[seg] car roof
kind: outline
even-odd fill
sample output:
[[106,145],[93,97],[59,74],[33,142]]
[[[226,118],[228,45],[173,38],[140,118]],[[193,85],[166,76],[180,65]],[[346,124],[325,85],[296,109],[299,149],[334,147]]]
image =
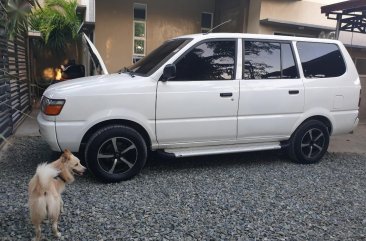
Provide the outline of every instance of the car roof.
[[276,40],[297,41],[319,42],[330,43],[334,43],[338,44],[342,42],[337,40],[325,39],[316,38],[300,37],[287,36],[275,35],[253,34],[245,33],[204,33],[202,34],[195,34],[180,36],[176,38],[192,38],[198,40],[202,40],[216,38],[240,38],[255,39]]

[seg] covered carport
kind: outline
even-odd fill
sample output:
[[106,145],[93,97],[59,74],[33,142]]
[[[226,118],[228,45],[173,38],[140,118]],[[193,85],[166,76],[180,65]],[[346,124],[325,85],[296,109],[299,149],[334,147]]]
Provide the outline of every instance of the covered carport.
[[[332,19],[337,21],[336,34],[336,38],[339,39],[341,31],[348,32],[352,32],[351,39],[351,44],[345,44],[356,64],[357,69],[359,73],[363,90],[361,95],[360,118],[361,122],[366,123],[366,0],[351,0],[328,5],[321,7],[321,13],[324,13],[328,19]],[[354,39],[354,35],[364,35],[359,38],[363,44],[354,44],[352,40]]]

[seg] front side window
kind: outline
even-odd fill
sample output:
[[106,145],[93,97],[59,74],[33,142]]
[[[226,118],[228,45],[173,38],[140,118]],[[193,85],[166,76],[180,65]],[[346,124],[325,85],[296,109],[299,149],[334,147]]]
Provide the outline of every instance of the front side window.
[[293,54],[291,46],[289,43],[282,43],[263,41],[244,41],[244,64],[243,79],[281,79],[298,78],[298,73],[297,68]]
[[131,72],[135,74],[144,76],[149,75],[161,66],[172,56],[189,43],[192,39],[176,39],[167,41],[148,55],[135,63],[131,66],[125,69],[125,71]]
[[298,50],[305,77],[308,78],[323,78],[336,77],[340,76],[344,74],[346,70],[346,66],[341,53],[337,45],[336,44],[322,43],[302,42],[298,42],[297,45]]
[[215,41],[210,41],[202,43],[193,48],[176,63],[176,78],[173,80],[189,80],[187,81],[196,80],[230,80],[235,78],[235,75],[236,41],[232,40],[217,40]]

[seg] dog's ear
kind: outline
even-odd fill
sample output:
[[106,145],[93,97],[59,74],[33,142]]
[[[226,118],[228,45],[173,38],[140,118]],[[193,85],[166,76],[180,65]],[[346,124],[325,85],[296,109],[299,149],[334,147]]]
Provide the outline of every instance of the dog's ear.
[[72,152],[71,154],[70,150],[66,149],[65,149],[62,155],[62,161],[65,162],[71,159]]

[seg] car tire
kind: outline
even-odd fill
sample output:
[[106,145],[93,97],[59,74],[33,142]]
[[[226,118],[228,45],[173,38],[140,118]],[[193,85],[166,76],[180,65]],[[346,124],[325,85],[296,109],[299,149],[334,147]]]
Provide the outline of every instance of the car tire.
[[127,126],[119,125],[110,125],[100,129],[91,136],[88,141],[85,150],[85,158],[87,167],[96,178],[104,182],[117,182],[127,180],[138,174],[145,165],[147,158],[147,148],[146,143],[142,136],[135,130]]
[[309,120],[299,126],[292,136],[290,140],[288,151],[290,157],[294,162],[304,164],[310,164],[319,162],[326,152],[328,148],[329,144],[329,131],[323,122],[316,120]]

